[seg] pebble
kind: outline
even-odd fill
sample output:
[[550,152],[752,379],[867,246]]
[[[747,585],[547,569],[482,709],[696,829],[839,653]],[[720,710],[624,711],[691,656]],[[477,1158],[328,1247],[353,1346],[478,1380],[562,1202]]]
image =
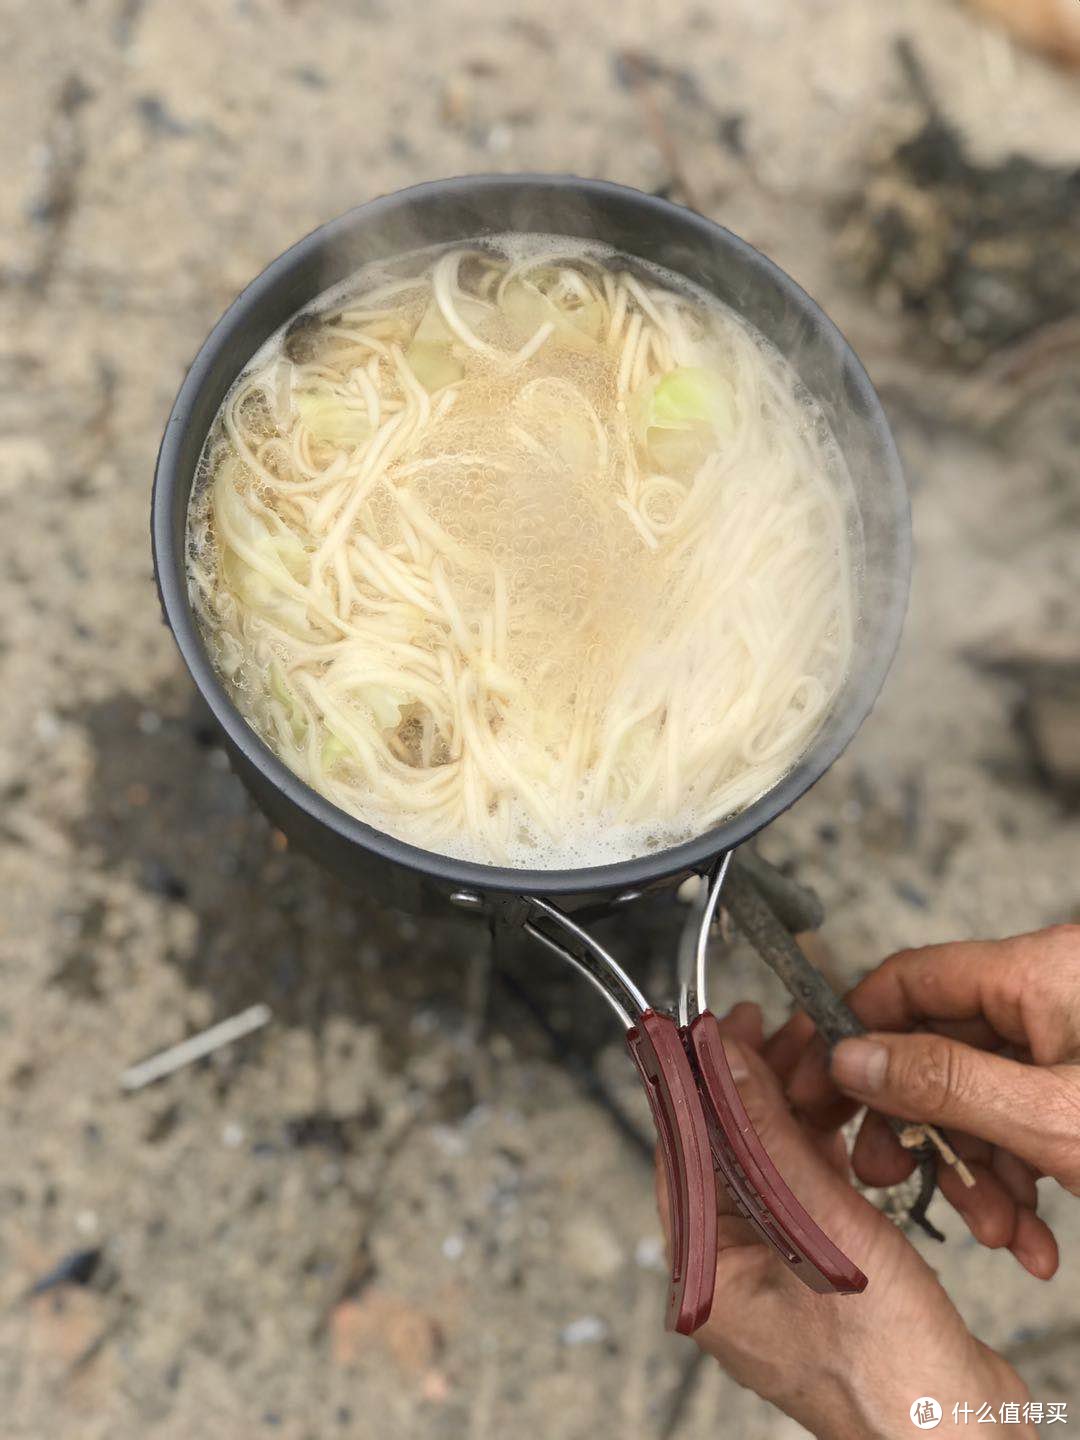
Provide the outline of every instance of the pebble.
[[96,1236],[100,1224],[97,1215],[93,1210],[85,1209],[77,1213],[74,1220],[75,1227],[79,1234],[86,1236]]
[[443,1241],[441,1248],[444,1258],[452,1262],[459,1260],[464,1253],[465,1245],[464,1238],[459,1234],[447,1235]]
[[45,742],[51,742],[59,736],[61,728],[60,722],[56,714],[48,710],[43,710],[36,715],[34,722],[34,728],[37,738]]
[[468,1151],[469,1147],[467,1139],[460,1131],[444,1125],[434,1125],[431,1130],[431,1138],[437,1149],[447,1158],[462,1158]]
[[421,1382],[420,1391],[421,1398],[429,1402],[439,1404],[443,1403],[450,1395],[450,1387],[447,1378],[441,1371],[432,1369],[425,1374]]
[[245,1131],[240,1125],[234,1122],[229,1122],[222,1128],[222,1142],[228,1149],[239,1149],[245,1139]]
[[22,485],[30,486],[44,481],[49,475],[54,463],[46,446],[36,438],[16,435],[3,440],[0,444],[0,494],[13,493]]
[[666,1262],[663,1242],[659,1234],[640,1238],[635,1248],[634,1257],[636,1265],[641,1269],[653,1271],[666,1271]]
[[586,1315],[577,1318],[566,1325],[560,1332],[560,1341],[567,1346],[574,1346],[599,1343],[605,1340],[609,1333],[609,1326],[600,1316]]
[[605,1280],[617,1274],[624,1264],[623,1253],[609,1226],[596,1214],[578,1214],[569,1221],[564,1230],[564,1247],[567,1260],[580,1273],[592,1279]]

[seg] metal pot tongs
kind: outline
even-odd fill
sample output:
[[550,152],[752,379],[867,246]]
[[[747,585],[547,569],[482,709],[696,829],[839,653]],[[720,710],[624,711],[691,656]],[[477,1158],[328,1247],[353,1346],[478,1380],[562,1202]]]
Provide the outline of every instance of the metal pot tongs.
[[580,971],[606,997],[626,1030],[627,1044],[646,1089],[664,1162],[671,1220],[672,1275],[666,1327],[688,1335],[703,1324],[711,1311],[717,1260],[717,1185],[723,1181],[736,1207],[804,1283],[818,1292],[856,1293],[865,1289],[867,1277],[823,1232],[785,1183],[757,1136],[732,1077],[715,1017],[706,1007],[707,941],[732,853],[728,851],[703,878],[681,936],[679,950],[680,995],[677,1019],[654,1008],[612,955],[570,917],[546,900],[526,895],[514,908],[514,917],[532,937]]

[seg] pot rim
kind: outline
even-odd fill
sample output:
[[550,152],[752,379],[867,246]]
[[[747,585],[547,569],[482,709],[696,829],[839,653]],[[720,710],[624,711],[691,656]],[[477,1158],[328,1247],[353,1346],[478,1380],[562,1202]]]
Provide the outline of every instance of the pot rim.
[[[180,388],[166,425],[155,468],[151,520],[154,569],[164,615],[192,678],[230,743],[295,806],[352,844],[428,877],[445,887],[469,891],[561,895],[645,887],[676,874],[700,870],[721,853],[737,846],[785,811],[820,778],[844,750],[874,705],[898,645],[906,606],[910,571],[910,528],[907,496],[898,454],[878,396],[849,342],[810,296],[765,255],[719,224],[672,202],[613,182],[564,174],[473,174],[425,182],[366,201],[308,233],[271,262],[231,303],[203,343]],[[205,649],[189,602],[184,561],[186,534],[177,535],[172,495],[186,480],[180,465],[181,444],[202,388],[237,329],[314,254],[402,209],[434,196],[457,197],[482,205],[484,196],[500,190],[524,192],[562,186],[584,200],[619,199],[633,204],[659,228],[672,223],[696,230],[702,239],[737,256],[744,267],[761,272],[823,336],[844,364],[846,376],[877,439],[893,505],[897,552],[892,592],[880,626],[880,643],[841,701],[845,712],[820,732],[798,763],[762,796],[740,812],[688,841],[629,860],[576,869],[526,870],[459,859],[420,848],[358,820],[313,789],[280,760],[250,726],[230,698]]]

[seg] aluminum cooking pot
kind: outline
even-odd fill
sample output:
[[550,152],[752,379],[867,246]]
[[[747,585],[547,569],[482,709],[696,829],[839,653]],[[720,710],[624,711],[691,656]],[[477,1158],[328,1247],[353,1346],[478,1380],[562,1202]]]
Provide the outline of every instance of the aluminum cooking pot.
[[[801,796],[841,753],[873,705],[898,642],[909,585],[910,537],[907,494],[893,440],[876,394],[852,349],[814,301],[768,259],[733,234],[695,212],[626,187],[568,176],[493,175],[430,182],[370,201],[312,232],[274,261],[232,304],[203,344],[177,396],[159,452],[152,504],[153,559],[164,613],[189,671],[222,730],[235,767],[263,810],[297,845],[341,877],[404,909],[429,909],[431,896],[456,892],[538,892],[573,903],[577,897],[612,897],[684,876],[753,835]],[[771,790],[740,813],[688,842],[624,862],[583,869],[532,872],[442,857],[375,830],[317,794],[276,757],[239,714],[209,660],[189,602],[184,561],[186,507],[204,440],[228,388],[259,347],[294,314],[363,264],[427,244],[449,243],[509,231],[539,231],[591,238],[684,275],[745,316],[785,356],[824,412],[850,472],[863,528],[865,559],[858,582],[855,648],[849,676],[827,719],[804,757]]]
[[[196,685],[220,727],[234,767],[266,814],[302,849],[346,881],[401,909],[427,913],[453,902],[519,925],[575,965],[602,989],[620,1016],[650,1100],[665,1160],[675,1235],[669,1325],[686,1332],[707,1316],[715,1277],[716,1177],[782,1258],[816,1289],[858,1291],[867,1281],[806,1214],[765,1155],[739,1102],[713,1019],[704,1002],[705,945],[729,854],[793,803],[825,772],[854,735],[879,692],[899,639],[909,582],[910,534],[907,494],[894,444],[877,396],[853,350],[813,300],[767,258],[713,221],[659,198],[602,181],[547,175],[490,175],[430,182],[368,202],[312,232],[271,264],[234,302],[203,344],[177,396],[160,449],[151,504],[154,564],[164,614]],[[428,245],[457,244],[505,232],[548,233],[591,239],[681,274],[747,318],[786,358],[825,416],[850,475],[862,530],[863,564],[858,568],[853,660],[846,681],[809,750],[771,790],[733,817],[684,843],[620,863],[570,870],[523,870],[474,863],[429,852],[372,828],[320,796],[277,758],[237,711],[206,653],[189,600],[185,567],[187,507],[204,441],[228,389],[262,344],[290,318],[363,265]],[[683,994],[678,1019],[651,1008],[633,982],[575,919],[695,874],[703,878],[683,949]]]

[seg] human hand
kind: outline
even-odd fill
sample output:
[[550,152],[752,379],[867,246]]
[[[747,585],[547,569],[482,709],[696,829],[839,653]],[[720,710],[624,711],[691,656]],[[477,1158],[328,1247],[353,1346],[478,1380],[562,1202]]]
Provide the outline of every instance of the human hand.
[[[939,1186],[983,1245],[1009,1248],[1024,1267],[1039,1278],[1050,1279],[1058,1265],[1057,1244],[1048,1226],[1036,1216],[1038,1177],[1050,1175],[1075,1194],[1080,1194],[1080,927],[1063,926],[1004,941],[959,943],[902,952],[889,958],[852,990],[847,1001],[872,1035],[866,1039],[841,1041],[830,1058],[823,1041],[813,1040],[786,1083],[789,1101],[811,1122],[831,1129],[851,1116],[861,1103],[870,1106],[851,1158],[855,1172],[867,1184],[886,1187],[907,1177],[914,1163],[880,1113],[942,1126],[977,1180],[974,1188],[964,1187],[955,1171],[941,1166]],[[784,1029],[793,1046],[813,1031],[802,1015]]]
[[[784,1410],[823,1440],[848,1440],[911,1435],[910,1406],[918,1396],[934,1396],[944,1409],[943,1432],[952,1428],[952,1405],[990,1402],[996,1414],[1002,1401],[1024,1402],[1028,1393],[1010,1365],[974,1338],[928,1265],[898,1229],[849,1184],[843,1138],[800,1124],[785,1104],[781,1083],[806,1046],[806,1037],[782,1033],[763,1046],[760,1011],[754,1005],[739,1005],[720,1025],[728,1058],[745,1106],[763,1143],[800,1200],[831,1237],[869,1277],[868,1288],[858,1296],[821,1295],[807,1290],[724,1198],[720,1207],[716,1292],[712,1315],[693,1338],[737,1380]],[[657,1187],[662,1220],[668,1229],[667,1192],[658,1166]],[[1034,1429],[1017,1427],[1017,1434],[1034,1436]]]

